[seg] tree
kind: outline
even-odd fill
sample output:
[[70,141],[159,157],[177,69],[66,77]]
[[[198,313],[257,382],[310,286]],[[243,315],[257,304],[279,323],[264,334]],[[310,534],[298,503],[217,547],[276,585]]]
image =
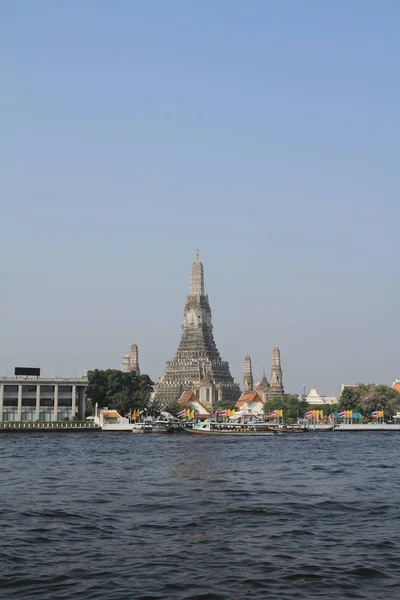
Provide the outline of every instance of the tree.
[[344,389],[339,401],[340,410],[352,410],[355,412],[359,412],[367,419],[374,410],[383,410],[386,416],[391,416],[400,409],[400,395],[389,386],[378,384],[359,384],[355,390],[347,388]]
[[284,422],[296,422],[298,418],[302,418],[308,407],[307,403],[303,400],[299,400],[297,395],[284,394],[284,395],[277,396],[267,400],[267,401],[264,405],[264,411],[266,415],[276,409],[282,410]]
[[86,394],[93,406],[97,403],[100,409],[106,407],[116,409],[120,414],[124,414],[128,411],[133,410],[146,410],[149,406],[150,397],[153,390],[153,383],[147,374],[137,375],[136,372],[125,372],[110,369],[103,371],[97,369],[88,372],[88,385],[86,390]]
[[339,399],[339,404],[340,410],[352,410],[356,412],[358,411],[360,398],[360,392],[358,387],[354,389],[348,388],[344,388],[341,395]]

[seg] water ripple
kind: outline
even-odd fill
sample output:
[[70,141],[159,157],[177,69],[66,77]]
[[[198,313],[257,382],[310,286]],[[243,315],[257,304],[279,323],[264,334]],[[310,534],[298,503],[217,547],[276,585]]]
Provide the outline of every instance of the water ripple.
[[86,600],[166,599],[223,599],[250,598],[287,600],[316,598],[330,600],[348,598],[384,600],[398,599],[400,548],[396,525],[400,516],[398,501],[400,437],[375,434],[351,435],[335,434],[256,439],[234,439],[104,434],[39,434],[0,437],[0,588],[7,599],[70,600],[80,596]]

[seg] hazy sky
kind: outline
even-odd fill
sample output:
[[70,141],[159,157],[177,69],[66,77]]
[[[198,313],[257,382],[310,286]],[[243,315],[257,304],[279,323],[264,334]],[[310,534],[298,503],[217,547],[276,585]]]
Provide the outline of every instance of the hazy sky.
[[396,0],[136,0],[101,1],[3,0],[0,10],[0,37],[2,41],[1,146],[1,218],[0,374],[12,374],[15,365],[40,365],[44,374],[67,376],[92,368],[117,368],[133,340],[138,343],[141,369],[156,379],[177,349],[185,297],[189,289],[191,264],[198,246],[212,309],[215,339],[224,360],[229,360],[234,377],[241,383],[244,354],[251,353],[255,379],[270,369],[273,342],[280,345],[286,391],[296,392],[315,383],[320,394],[338,393],[341,383],[378,381],[389,384],[400,375],[399,275],[400,101],[400,2]]

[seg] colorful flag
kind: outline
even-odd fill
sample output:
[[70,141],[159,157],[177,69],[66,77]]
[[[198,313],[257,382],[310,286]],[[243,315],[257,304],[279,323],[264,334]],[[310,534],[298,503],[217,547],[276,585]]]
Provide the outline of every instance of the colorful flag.
[[340,413],[339,411],[338,418],[345,418],[346,412],[347,411],[341,411]]
[[223,417],[227,416],[227,410],[223,410],[218,412],[218,416]]
[[272,418],[278,416],[277,411],[275,410],[273,411],[268,414],[268,418]]
[[313,417],[313,411],[309,411],[304,414],[304,418],[305,418],[309,419]]
[[377,418],[379,415],[378,416],[378,411],[373,411],[370,416],[373,418]]
[[137,415],[136,412],[136,408],[132,414],[131,419],[134,420],[135,420]]
[[185,409],[181,410],[181,411],[177,413],[177,417],[179,418],[183,418],[186,417],[186,409]]

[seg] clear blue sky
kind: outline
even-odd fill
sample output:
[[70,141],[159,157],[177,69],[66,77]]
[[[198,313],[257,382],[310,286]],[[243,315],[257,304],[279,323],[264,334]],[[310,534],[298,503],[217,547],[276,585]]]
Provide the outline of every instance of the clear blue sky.
[[273,342],[280,344],[286,390],[295,392],[314,383],[322,394],[337,393],[342,382],[377,381],[389,384],[400,375],[399,274],[400,102],[399,53],[400,3],[396,0],[270,0],[202,0],[82,1],[3,0],[0,10],[0,37],[2,41],[1,150],[0,373],[11,374],[15,365],[39,364],[45,374],[70,375],[82,369],[116,367],[134,339],[139,345],[141,368],[156,380],[178,346],[183,308],[196,247],[200,249],[213,314],[215,338],[223,358],[230,362],[233,374],[241,383],[244,354],[251,353],[255,378],[269,372]]

